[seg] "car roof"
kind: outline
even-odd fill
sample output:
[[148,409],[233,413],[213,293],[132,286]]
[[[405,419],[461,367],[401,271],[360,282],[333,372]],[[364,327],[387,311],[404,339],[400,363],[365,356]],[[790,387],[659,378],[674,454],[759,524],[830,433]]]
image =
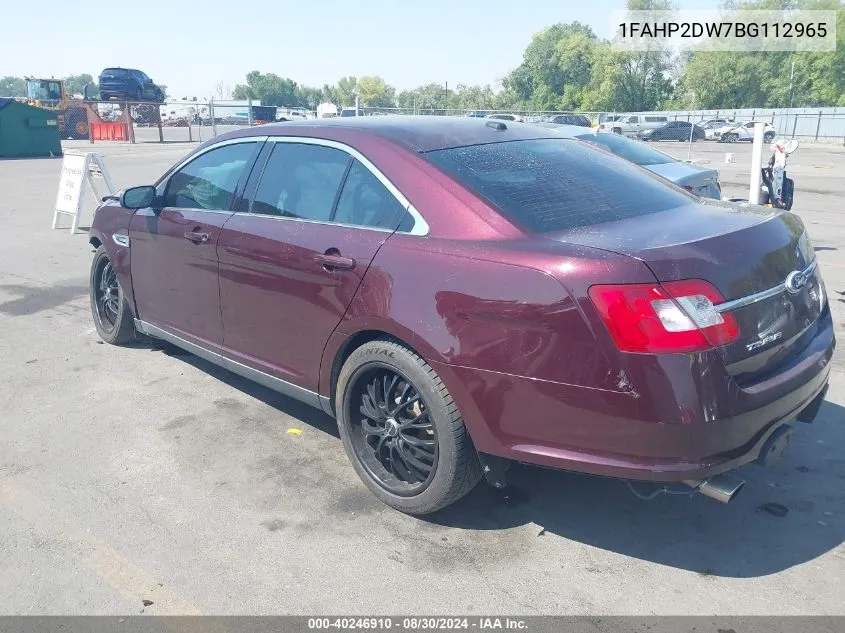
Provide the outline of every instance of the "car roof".
[[330,139],[335,139],[345,131],[358,131],[383,138],[415,152],[425,152],[449,148],[509,141],[549,138],[559,138],[559,135],[537,126],[524,123],[468,117],[413,115],[389,115],[376,117],[372,116],[322,119],[276,123],[240,130],[226,134],[226,138],[257,135],[284,136],[290,134]]

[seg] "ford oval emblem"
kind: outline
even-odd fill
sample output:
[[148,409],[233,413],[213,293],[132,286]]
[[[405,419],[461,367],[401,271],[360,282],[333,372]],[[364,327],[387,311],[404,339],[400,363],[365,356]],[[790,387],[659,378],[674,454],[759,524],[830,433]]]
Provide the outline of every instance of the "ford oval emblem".
[[787,277],[784,283],[786,290],[792,294],[800,292],[807,282],[807,277],[802,271],[792,271]]

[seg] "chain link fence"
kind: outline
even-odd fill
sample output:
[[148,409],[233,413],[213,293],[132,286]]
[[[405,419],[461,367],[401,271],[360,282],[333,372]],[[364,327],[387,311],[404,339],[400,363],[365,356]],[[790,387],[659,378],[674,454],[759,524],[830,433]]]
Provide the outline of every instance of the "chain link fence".
[[[168,100],[163,103],[141,102],[86,102],[90,141],[95,142],[107,140],[134,143],[165,142],[200,142],[227,131],[264,124],[316,118],[315,112],[299,108],[285,108],[261,105],[258,100],[218,101],[211,99],[207,101],[187,100]],[[363,107],[358,109],[357,116],[413,115],[424,116],[494,117],[527,122],[550,120],[561,123],[574,123],[577,116],[583,125],[595,126],[613,117],[632,115],[644,116],[663,115],[669,120],[681,120],[700,123],[713,119],[725,119],[739,123],[747,121],[763,121],[773,126],[779,136],[806,140],[835,142],[845,145],[845,108],[742,109],[634,112],[588,112],[521,110],[408,108],[390,107]],[[342,109],[341,116],[356,115],[355,109]],[[127,111],[132,123],[128,124]]]

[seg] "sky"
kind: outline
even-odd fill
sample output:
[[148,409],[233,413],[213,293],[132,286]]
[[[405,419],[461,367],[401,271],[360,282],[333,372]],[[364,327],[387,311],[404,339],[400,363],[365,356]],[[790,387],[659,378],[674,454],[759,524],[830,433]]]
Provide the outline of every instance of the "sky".
[[[138,67],[158,83],[167,85],[171,98],[214,96],[219,81],[230,87],[244,82],[247,71],[272,72],[316,88],[345,76],[379,75],[400,91],[431,82],[443,84],[490,84],[496,89],[502,77],[520,64],[523,52],[533,34],[557,22],[579,21],[590,25],[601,38],[610,36],[610,11],[625,7],[625,0],[487,0],[417,0],[249,0],[218,0],[82,3],[63,0],[41,0],[36,8],[24,1],[0,0],[5,4],[0,21],[0,75],[60,77],[87,72],[95,77],[107,66]],[[676,0],[679,9],[715,9],[718,0]]]

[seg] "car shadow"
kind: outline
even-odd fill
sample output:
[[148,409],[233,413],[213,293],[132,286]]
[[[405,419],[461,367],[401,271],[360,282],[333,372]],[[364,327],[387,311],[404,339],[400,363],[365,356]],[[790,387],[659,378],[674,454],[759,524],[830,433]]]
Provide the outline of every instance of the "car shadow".
[[340,438],[336,421],[322,411],[242,377],[165,341],[139,339],[135,347],[149,349],[150,351],[163,353],[179,360],[272,407],[277,410],[335,438]]
[[[501,530],[535,523],[539,537],[551,534],[613,552],[709,576],[746,578],[769,575],[809,561],[840,546],[845,539],[845,505],[841,493],[845,472],[845,460],[835,457],[834,449],[845,441],[842,426],[834,423],[845,419],[845,408],[825,401],[814,424],[798,424],[795,441],[781,461],[770,467],[747,465],[736,474],[749,482],[730,504],[725,505],[699,495],[690,495],[682,485],[671,488],[683,494],[661,495],[649,501],[636,497],[624,481],[514,464],[508,473],[508,486],[502,491],[482,484],[460,502],[424,519],[438,525],[475,530]],[[636,483],[634,488],[643,495],[658,488],[653,484]]]
[[[645,500],[636,496],[625,481],[515,464],[508,472],[508,486],[500,491],[482,482],[471,493],[448,508],[419,519],[445,527],[473,530],[503,530],[535,524],[538,538],[554,535],[613,552],[709,576],[746,578],[770,575],[812,560],[840,546],[845,540],[845,499],[840,493],[845,477],[845,459],[838,457],[837,447],[845,444],[845,427],[835,424],[845,418],[845,408],[825,401],[813,425],[797,424],[796,439],[784,458],[772,467],[746,466],[736,474],[749,482],[732,503],[725,505],[686,490],[682,485],[670,487],[676,493]],[[321,411],[241,377],[165,342],[140,340],[136,346],[173,357],[328,435],[339,438],[336,421]],[[654,484],[636,483],[633,488],[643,496],[657,489]]]

